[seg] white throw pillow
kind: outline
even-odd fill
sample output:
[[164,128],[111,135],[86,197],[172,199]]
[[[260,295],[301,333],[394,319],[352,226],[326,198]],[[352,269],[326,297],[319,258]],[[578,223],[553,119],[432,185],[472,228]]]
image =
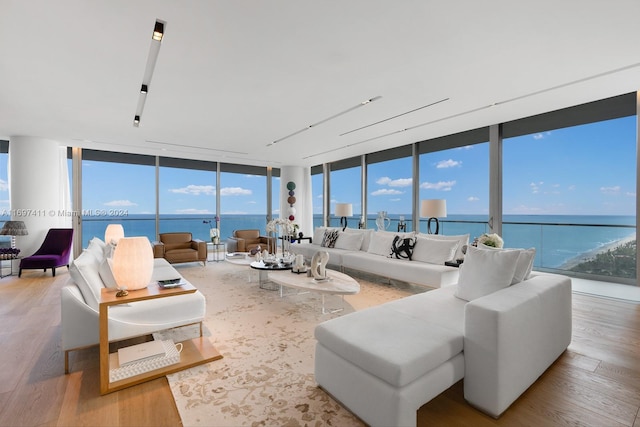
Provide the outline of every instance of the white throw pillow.
[[366,252],[370,246],[371,237],[375,231],[371,229],[363,229],[347,228],[343,231],[346,233],[362,234],[363,237],[361,247],[358,249]]
[[518,251],[498,251],[481,249],[473,246],[469,246],[466,254],[464,263],[460,265],[459,279],[455,296],[464,300],[471,301],[510,286],[514,275],[519,255]]
[[435,264],[443,264],[454,259],[459,244],[458,240],[440,240],[428,239],[418,236],[415,247],[414,247],[412,260],[417,261]]
[[118,287],[112,271],[112,258],[107,258],[102,261],[99,268],[99,274],[105,287],[110,288],[117,289]]
[[99,303],[101,296],[101,289],[105,287],[99,274],[99,270],[100,262],[92,253],[85,250],[81,255],[70,264],[69,268],[70,276],[77,285],[86,303],[92,308],[97,311],[99,310]]
[[464,246],[469,244],[469,240],[470,234],[456,235],[439,235],[419,233],[418,236],[420,238],[426,238],[434,240],[455,240],[459,242],[456,253],[453,260],[461,259],[465,258],[462,250]]
[[313,238],[312,244],[314,244],[320,246],[321,243],[324,237],[324,232],[325,234],[326,227],[317,227],[314,229]]
[[87,246],[86,250],[94,255],[98,261],[102,261],[105,256],[105,250],[106,244],[100,239],[94,236],[89,242],[88,246]]
[[377,255],[385,256],[389,256],[391,252],[391,247],[394,239],[396,235],[395,233],[379,232],[374,232],[372,235],[370,244],[367,252]]
[[338,249],[342,249],[354,251],[359,251],[361,247],[364,236],[364,234],[360,233],[341,232],[338,236],[337,240],[334,247]]
[[495,248],[481,244],[478,246],[485,250],[506,251],[517,251],[519,254],[514,275],[512,279],[511,285],[516,284],[528,279],[532,269],[536,252],[535,248],[524,249],[506,248]]

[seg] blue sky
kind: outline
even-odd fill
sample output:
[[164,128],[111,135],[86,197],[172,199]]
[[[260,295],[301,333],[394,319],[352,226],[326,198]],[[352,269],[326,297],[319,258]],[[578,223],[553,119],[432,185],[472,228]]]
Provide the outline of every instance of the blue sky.
[[[534,215],[635,215],[636,188],[635,183],[636,123],[635,116],[518,137],[504,140],[503,149],[503,213]],[[420,199],[439,198],[446,199],[448,214],[484,214],[488,213],[489,195],[488,185],[489,165],[488,144],[480,144],[422,155],[420,161]],[[394,214],[408,214],[411,209],[411,159],[399,159],[391,162],[369,165],[368,170],[368,213],[384,210]],[[337,202],[354,203],[354,214],[361,211],[359,186],[360,168],[332,172],[332,206]],[[321,211],[322,193],[314,188],[314,212]]]
[[[636,117],[619,119],[518,137],[504,140],[504,180],[503,197],[504,214],[577,215],[635,215]],[[422,155],[420,159],[420,198],[446,198],[448,214],[487,214],[489,201],[488,178],[488,143]],[[83,165],[83,209],[124,209],[130,214],[151,214],[155,212],[154,167],[85,161]],[[210,215],[215,213],[216,186],[214,173],[164,167],[160,173],[160,211],[164,214],[187,214]],[[404,158],[370,165],[368,169],[368,210],[370,214],[383,210],[393,214],[409,214],[411,210],[411,158]],[[266,177],[222,173],[221,208],[223,214],[265,214]],[[353,203],[355,216],[360,216],[360,167],[332,172],[331,180],[332,199],[331,213],[336,202]],[[7,210],[9,201],[5,154],[0,165],[0,207]],[[322,213],[322,179],[319,175],[312,177],[314,213]],[[274,179],[274,201],[278,198],[279,179]]]

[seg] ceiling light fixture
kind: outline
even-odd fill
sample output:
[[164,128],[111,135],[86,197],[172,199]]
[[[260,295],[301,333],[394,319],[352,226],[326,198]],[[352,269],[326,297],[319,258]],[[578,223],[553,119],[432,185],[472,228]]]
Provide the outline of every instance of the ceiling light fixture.
[[310,125],[295,132],[272,142],[266,145],[267,147],[271,146],[301,133],[312,128],[341,116],[359,108],[369,104],[373,102],[382,98],[382,96],[377,96],[361,102],[358,104],[343,111]]
[[135,115],[134,118],[134,123],[133,121],[134,126],[138,127],[140,122],[140,117],[139,115]]
[[162,41],[164,33],[164,23],[160,21],[156,21],[153,32],[152,39],[156,41]]
[[143,94],[149,93],[148,92],[148,85],[144,84],[143,85],[142,83],[140,92]]

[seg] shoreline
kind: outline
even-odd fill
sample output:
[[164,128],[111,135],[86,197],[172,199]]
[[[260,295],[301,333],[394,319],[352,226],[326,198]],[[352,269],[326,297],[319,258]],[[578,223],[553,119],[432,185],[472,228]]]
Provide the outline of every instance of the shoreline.
[[582,253],[577,256],[566,261],[557,268],[563,270],[570,270],[580,264],[586,262],[595,258],[598,254],[605,253],[609,250],[613,250],[616,248],[625,244],[636,240],[636,234],[629,236],[612,242],[598,247],[586,252]]

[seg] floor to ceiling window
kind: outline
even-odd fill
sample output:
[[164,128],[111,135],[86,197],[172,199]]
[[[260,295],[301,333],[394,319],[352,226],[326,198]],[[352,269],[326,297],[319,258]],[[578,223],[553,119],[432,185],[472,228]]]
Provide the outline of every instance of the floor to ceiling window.
[[323,170],[322,166],[316,166],[311,168],[312,201],[313,217],[313,226],[314,228],[323,226],[324,223],[323,218],[323,211],[324,197],[323,193],[324,189]]
[[[489,157],[488,128],[475,130],[419,143],[419,200],[434,199],[445,199],[447,216],[440,219],[440,233],[449,235],[470,234],[470,241],[486,232],[489,215]],[[427,233],[427,218],[421,218],[419,232]]]
[[[388,231],[397,231],[402,228],[406,231],[412,231],[413,177],[413,162],[411,145],[398,148],[370,154],[366,156],[367,166],[367,207],[368,215],[367,228],[377,228],[376,220],[378,213],[383,212],[390,221],[386,221]],[[404,228],[398,226],[404,223]]]
[[359,220],[363,214],[361,201],[362,189],[362,170],[360,157],[342,160],[331,164],[330,181],[330,207],[329,211],[330,215],[330,226],[339,226],[341,218],[334,216],[336,203],[348,203],[352,204],[353,217],[347,219],[349,227],[356,227]]
[[512,247],[536,247],[537,252],[534,266],[538,268],[635,280],[636,276],[636,184],[636,115],[591,122],[599,115],[585,111],[584,124],[559,128],[544,127],[542,119],[537,131],[504,139],[503,150],[503,235]]
[[146,236],[152,241],[156,239],[155,224],[155,157],[139,155],[88,150],[83,150],[82,173],[82,243],[85,248],[92,237],[104,238],[104,232],[108,223],[122,223],[126,236]]
[[266,168],[226,164],[221,164],[221,183],[220,194],[221,222],[220,226],[222,239],[225,240],[232,235],[234,229],[259,229],[262,234],[266,233],[267,213],[266,202],[267,198],[266,193],[267,188],[266,173]]
[[191,232],[193,238],[210,241],[210,228],[215,228],[216,202],[216,163],[209,162],[161,157],[159,161],[159,232]]

